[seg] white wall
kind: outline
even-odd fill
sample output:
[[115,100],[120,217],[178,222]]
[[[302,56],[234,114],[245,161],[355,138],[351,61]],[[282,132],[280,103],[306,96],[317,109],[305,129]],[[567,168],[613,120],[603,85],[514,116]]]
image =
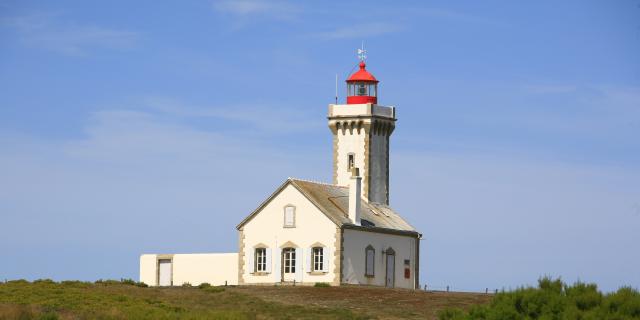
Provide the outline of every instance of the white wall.
[[157,254],[143,254],[140,258],[140,276],[139,281],[144,283],[150,286],[154,286],[157,285]]
[[[415,282],[416,250],[416,238],[407,236],[394,235],[355,230],[345,229],[343,236],[344,259],[343,264],[343,283],[368,285],[385,286],[386,264],[386,254],[383,253],[390,247],[395,251],[395,287],[402,288],[414,289]],[[365,277],[366,246],[371,245],[375,250],[374,277]],[[404,279],[404,260],[409,258],[411,274],[409,279]]]
[[[214,285],[224,285],[226,280],[227,285],[236,285],[238,282],[238,253],[205,253],[203,254],[173,254],[171,258],[172,260],[172,277],[173,285],[179,286],[185,283],[189,283],[194,286],[205,282]],[[157,285],[157,263],[158,255],[152,254],[146,254],[141,256],[140,261],[140,281],[153,286]]]
[[[282,265],[280,261],[279,251],[285,243],[290,242],[300,248],[303,254],[301,262],[302,272],[297,282],[309,283],[322,282],[334,282],[335,243],[336,225],[330,220],[293,186],[289,184],[275,197],[255,216],[243,226],[244,243],[244,266],[243,279],[246,284],[273,283],[281,281],[281,271]],[[329,267],[328,272],[320,274],[311,274],[305,265],[307,249],[317,243],[326,246],[329,254]],[[254,247],[261,244],[271,249],[271,272],[260,275],[253,273],[252,258]],[[295,219],[295,228],[284,228],[284,208],[288,205],[296,206]]]
[[330,117],[337,117],[368,115],[374,115],[392,118],[395,118],[395,107],[391,106],[387,106],[371,104],[329,104],[328,115]]
[[173,258],[173,281],[174,285],[181,285],[184,283],[189,283],[193,285],[198,285],[204,282],[214,285],[224,285],[226,280],[228,285],[236,285],[238,282],[238,253],[215,253],[213,254],[176,254]]
[[[337,185],[348,186],[349,184],[349,180],[352,174],[348,169],[348,153],[354,153],[355,159],[354,166],[360,169],[360,176],[365,176],[365,143],[366,133],[364,128],[359,130],[355,129],[351,130],[349,129],[343,130],[341,129],[337,131],[337,137],[338,141],[337,146]],[[362,190],[362,194],[364,195],[366,191]]]

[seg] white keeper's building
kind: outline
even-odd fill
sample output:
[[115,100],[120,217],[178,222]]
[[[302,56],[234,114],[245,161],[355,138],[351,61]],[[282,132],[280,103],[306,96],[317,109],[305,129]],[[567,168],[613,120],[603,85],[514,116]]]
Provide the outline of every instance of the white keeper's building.
[[237,253],[185,254],[143,254],[140,258],[140,281],[156,286],[209,283],[215,285],[313,284],[321,282],[333,285],[349,284],[382,286],[415,289],[419,288],[419,253],[421,234],[389,206],[389,139],[395,127],[396,117],[395,107],[377,104],[378,80],[366,70],[365,62],[361,60],[360,69],[347,80],[347,104],[330,104],[328,110],[328,122],[333,138],[333,184],[289,178],[244,219],[237,225],[239,246]]

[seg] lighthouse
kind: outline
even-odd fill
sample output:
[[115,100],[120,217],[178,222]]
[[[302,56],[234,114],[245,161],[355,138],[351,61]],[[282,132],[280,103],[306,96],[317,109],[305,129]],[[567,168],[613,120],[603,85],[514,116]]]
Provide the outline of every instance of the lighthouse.
[[396,117],[395,107],[378,104],[378,87],[379,81],[366,68],[365,57],[362,49],[360,57],[359,69],[346,80],[347,88],[346,104],[330,104],[328,110],[328,124],[333,136],[333,184],[347,186],[355,171],[362,177],[361,194],[366,201],[389,205],[389,143],[390,137],[395,127]]
[[419,289],[419,282],[421,234],[389,205],[389,140],[395,126],[396,117],[395,108],[378,104],[378,81],[367,69],[362,48],[358,69],[346,79],[347,97],[343,104],[330,104],[328,108],[328,121],[333,137],[333,184],[289,177],[238,224],[238,252],[228,253],[184,254],[145,254],[140,257],[140,281],[155,286],[210,283],[216,285],[252,285],[295,284],[310,285],[321,283],[375,286],[394,288]]

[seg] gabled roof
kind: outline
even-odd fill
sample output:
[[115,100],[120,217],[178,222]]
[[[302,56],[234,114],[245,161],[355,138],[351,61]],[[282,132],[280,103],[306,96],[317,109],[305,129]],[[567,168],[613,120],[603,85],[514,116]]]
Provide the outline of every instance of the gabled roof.
[[[289,178],[267,199],[255,210],[240,223],[237,227],[239,229],[257,214],[275,197],[287,186],[291,184],[332,221],[339,227],[354,226],[348,217],[349,190],[348,187]],[[418,232],[397,213],[393,209],[386,205],[374,203],[361,199],[361,218],[369,222],[370,224],[362,223],[363,227],[358,227],[358,229],[363,228],[381,232],[388,231],[397,231],[403,233],[413,233],[418,234]]]

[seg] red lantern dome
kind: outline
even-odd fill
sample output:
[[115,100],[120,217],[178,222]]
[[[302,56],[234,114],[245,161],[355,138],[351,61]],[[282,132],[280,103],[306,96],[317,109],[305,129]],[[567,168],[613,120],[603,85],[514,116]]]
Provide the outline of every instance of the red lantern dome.
[[370,73],[365,69],[366,65],[364,61],[361,61],[359,65],[360,69],[349,77],[346,81],[347,85],[347,104],[361,104],[370,103],[377,104],[377,85],[379,81]]

